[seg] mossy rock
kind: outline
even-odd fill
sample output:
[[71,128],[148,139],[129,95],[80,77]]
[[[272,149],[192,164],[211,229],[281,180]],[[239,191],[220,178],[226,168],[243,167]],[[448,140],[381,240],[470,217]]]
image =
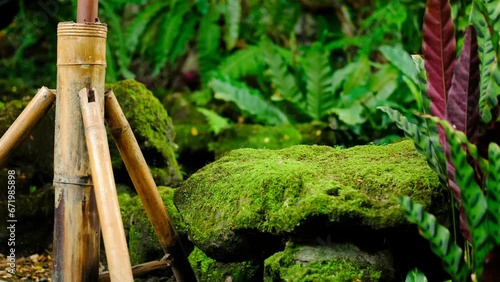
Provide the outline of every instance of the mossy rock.
[[[164,254],[159,244],[159,242],[151,223],[145,211],[140,199],[137,195],[132,196],[128,193],[119,193],[119,200],[123,223],[128,237],[130,258],[133,265],[153,260],[160,259]],[[164,203],[170,218],[175,228],[177,233],[182,241],[186,250],[190,251],[192,247],[187,238],[187,227],[181,218],[173,202],[174,189],[169,187],[161,186],[157,188]]]
[[175,203],[188,226],[193,243],[213,258],[229,260],[243,256],[255,256],[267,251],[271,245],[266,243],[290,235],[311,234],[311,226],[320,230],[323,226],[333,228],[333,233],[344,234],[355,228],[364,228],[370,230],[386,229],[407,224],[396,197],[407,194],[427,208],[440,190],[438,177],[429,168],[424,157],[417,153],[411,140],[385,146],[368,145],[344,149],[325,146],[311,146],[301,145],[279,150],[257,149],[243,149],[232,151],[192,175],[175,193]]
[[314,281],[337,282],[365,281],[363,282],[388,281],[394,281],[394,272],[390,267],[392,262],[388,252],[368,253],[351,244],[335,244],[323,246],[319,245],[315,246],[305,245],[287,244],[285,250],[277,253],[265,260],[264,265],[264,282],[281,281],[305,282]]
[[199,281],[208,282],[223,282],[227,281],[238,282],[262,281],[262,264],[255,261],[249,261],[226,263],[217,261],[209,257],[198,248],[194,248],[188,259]]
[[[131,127],[149,166],[157,169],[152,169],[151,171],[155,180],[158,185],[166,185],[175,186],[179,184],[182,179],[175,155],[175,150],[176,146],[174,142],[175,133],[171,119],[166,111],[156,97],[142,84],[134,80],[130,79],[107,85],[105,86],[112,89]],[[114,168],[124,171],[122,162],[115,146],[111,146],[112,150]]]

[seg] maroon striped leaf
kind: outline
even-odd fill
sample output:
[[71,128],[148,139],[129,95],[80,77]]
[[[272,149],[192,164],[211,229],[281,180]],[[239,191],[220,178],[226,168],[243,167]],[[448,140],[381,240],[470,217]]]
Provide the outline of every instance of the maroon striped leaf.
[[423,52],[425,60],[425,65],[428,81],[428,94],[431,100],[431,110],[432,114],[442,119],[446,119],[446,107],[447,93],[451,86],[456,57],[456,46],[454,32],[454,28],[449,1],[447,0],[427,0],[427,4],[424,18],[423,33]]
[[471,24],[467,29],[465,34],[463,47],[455,68],[451,86],[448,93],[448,97],[446,107],[446,118],[454,129],[464,132],[470,142],[474,143],[477,138],[479,130],[479,118],[480,118],[478,105],[480,94],[479,88],[480,76],[479,63],[480,65],[476,32],[474,27]]

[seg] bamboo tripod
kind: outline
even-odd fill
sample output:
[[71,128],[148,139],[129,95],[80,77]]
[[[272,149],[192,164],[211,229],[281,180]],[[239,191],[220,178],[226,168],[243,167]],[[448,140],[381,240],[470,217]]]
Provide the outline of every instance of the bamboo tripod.
[[[146,266],[131,267],[114,181],[105,126],[106,121],[125,165],[159,240],[160,245],[166,254],[161,261],[171,266],[177,281],[197,281],[163,203],[148,167],[130,126],[124,115],[112,90],[104,93],[105,60],[107,27],[103,24],[85,19],[95,19],[97,14],[97,0],[91,6],[79,7],[87,1],[79,1],[78,23],[60,23],[58,27],[57,91],[42,87],[0,140],[0,167],[3,167],[16,146],[24,140],[48,111],[55,100],[56,104],[54,159],[55,216],[54,231],[54,262],[52,280],[57,282],[74,281],[101,281],[124,282],[133,281],[133,273],[139,273]],[[98,275],[101,227],[106,251],[109,273]],[[160,268],[160,263],[152,263],[151,268]]]

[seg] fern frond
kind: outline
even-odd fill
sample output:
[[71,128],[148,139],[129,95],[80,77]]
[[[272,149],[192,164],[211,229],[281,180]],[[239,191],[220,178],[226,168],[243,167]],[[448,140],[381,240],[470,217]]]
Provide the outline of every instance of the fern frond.
[[268,68],[266,73],[270,76],[273,87],[276,91],[275,95],[280,97],[293,103],[296,107],[305,112],[306,110],[306,105],[304,101],[304,98],[298,87],[297,82],[293,74],[289,70],[286,61],[271,43],[266,42],[263,47],[265,54],[265,61],[268,67]]
[[486,189],[488,212],[488,230],[491,237],[493,241],[496,245],[500,244],[500,147],[495,143],[490,143],[488,152],[489,165],[486,174]]
[[211,130],[216,134],[218,134],[225,129],[229,128],[230,126],[230,120],[219,115],[215,112],[204,108],[199,107],[195,108],[201,113],[204,115],[208,122]]
[[262,72],[264,67],[264,63],[262,55],[262,49],[258,46],[248,46],[247,48],[243,49],[237,51],[225,58],[223,62],[219,65],[218,69],[218,73],[227,75],[231,78],[236,79],[241,77],[250,75],[255,76]]
[[251,115],[257,120],[269,125],[278,125],[286,123],[289,123],[287,116],[279,109],[266,101],[258,90],[249,88],[246,84],[232,80],[227,77],[220,76],[222,77],[215,77],[210,81],[209,86],[215,93],[214,97],[221,100],[233,102],[242,110],[249,113]]
[[188,1],[176,1],[173,5],[164,19],[160,26],[157,34],[158,38],[154,49],[155,51],[153,56],[155,64],[153,71],[153,75],[157,75],[166,63],[170,60],[169,56],[169,52],[170,48],[174,45],[179,36],[182,32],[182,25],[184,21],[184,17],[187,13],[189,11],[190,5]]
[[428,135],[425,129],[420,130],[418,126],[408,121],[409,120],[398,111],[387,107],[379,107],[377,108],[388,114],[389,118],[396,123],[397,127],[404,131],[406,137],[413,141],[417,150],[426,157],[428,163],[431,169],[436,172],[443,182],[447,184],[447,176],[445,166],[445,158],[442,146],[440,144],[438,138],[431,138],[438,135]]
[[207,14],[205,14],[201,20],[198,33],[197,44],[198,61],[202,85],[206,86],[211,79],[212,73],[216,68],[220,59],[218,52],[220,36],[220,27],[216,24],[220,14],[213,4]]
[[436,222],[436,218],[431,214],[424,211],[422,205],[412,202],[409,196],[403,196],[399,198],[400,204],[408,220],[418,226],[421,236],[428,240],[431,246],[432,251],[443,261],[445,270],[450,274],[454,281],[470,281],[470,272],[465,262],[462,250],[451,238],[449,230]]
[[169,1],[158,1],[150,4],[145,7],[143,11],[134,16],[134,20],[127,26],[125,34],[126,43],[125,45],[127,49],[128,54],[132,54],[139,43],[139,39],[148,25],[150,24],[151,20],[157,16],[159,12],[165,8],[169,5]]
[[307,85],[306,87],[307,91],[306,95],[307,109],[306,113],[314,120],[319,120],[327,114],[335,105],[335,96],[332,88],[333,82],[333,76],[329,61],[328,53],[322,49],[319,45],[313,45],[306,55],[303,61],[303,67],[307,80]]
[[168,63],[174,63],[176,59],[180,56],[185,53],[189,43],[193,38],[195,34],[195,27],[198,20],[196,17],[191,17],[187,16],[184,21],[183,28],[182,32],[175,41],[175,44],[169,49]]
[[226,50],[232,50],[235,46],[239,36],[239,28],[241,17],[241,0],[225,0],[227,1],[225,9],[225,31],[224,39],[226,44]]
[[428,117],[435,122],[440,124],[444,130],[450,149],[450,157],[455,169],[454,179],[460,190],[460,199],[464,208],[467,222],[471,235],[472,244],[474,252],[473,257],[473,262],[478,280],[481,281],[484,262],[489,252],[493,246],[491,238],[488,234],[487,207],[487,203],[486,198],[482,192],[481,188],[475,179],[476,173],[474,169],[469,163],[467,159],[467,152],[463,149],[464,145],[472,149],[472,153],[477,156],[477,150],[474,150],[475,145],[469,143],[466,136],[463,132],[453,129],[449,123],[436,117]]

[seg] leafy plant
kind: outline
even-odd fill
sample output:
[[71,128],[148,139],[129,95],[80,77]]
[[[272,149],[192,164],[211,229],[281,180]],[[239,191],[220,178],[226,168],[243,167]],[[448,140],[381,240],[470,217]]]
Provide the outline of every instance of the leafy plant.
[[419,124],[412,122],[394,110],[387,108],[382,108],[405,132],[406,136],[414,140],[416,148],[426,156],[431,167],[449,187],[460,210],[460,222],[462,233],[472,246],[472,261],[468,261],[469,267],[463,268],[464,263],[457,259],[462,257],[456,246],[448,248],[449,237],[442,227],[437,226],[432,218],[423,212],[406,198],[400,200],[407,214],[408,219],[418,225],[422,235],[430,241],[432,249],[445,262],[445,268],[456,281],[470,281],[470,273],[474,273],[478,281],[489,281],[496,274],[490,269],[483,273],[483,267],[498,251],[498,227],[488,222],[498,222],[500,214],[496,210],[498,206],[497,183],[493,174],[499,161],[498,156],[498,96],[500,92],[498,61],[499,52],[491,46],[497,46],[489,38],[498,38],[499,27],[495,27],[498,6],[490,1],[475,0],[472,8],[470,24],[466,29],[461,52],[456,60],[456,47],[453,22],[449,2],[444,0],[428,0],[424,20],[423,37],[424,69],[417,63],[420,72],[423,110],[425,120]]

